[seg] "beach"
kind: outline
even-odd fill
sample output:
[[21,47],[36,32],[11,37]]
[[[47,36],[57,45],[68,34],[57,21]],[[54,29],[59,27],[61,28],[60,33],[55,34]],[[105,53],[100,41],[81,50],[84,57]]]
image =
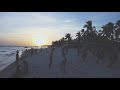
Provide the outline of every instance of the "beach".
[[[89,54],[88,55],[85,62],[82,60],[81,55],[78,55],[76,49],[72,49],[72,48],[68,50],[68,54],[63,57],[62,58],[61,48],[59,47],[55,47],[55,49],[53,53],[53,56],[52,63],[49,59],[50,52],[50,48],[46,48],[41,52],[40,48],[37,53],[31,56],[30,53],[26,54],[27,57],[24,59],[27,63],[28,65],[28,69],[27,73],[24,74],[19,76],[18,78],[119,78],[120,76],[120,71],[119,73],[120,68],[119,63],[120,65],[119,58],[118,60],[113,66],[112,68],[108,68],[105,63],[96,63],[96,57],[91,53],[88,51]],[[0,78],[16,78],[15,76],[16,70],[16,66],[14,61],[12,64],[7,67],[7,68],[0,72]],[[24,54],[23,57],[25,54],[24,52]]]

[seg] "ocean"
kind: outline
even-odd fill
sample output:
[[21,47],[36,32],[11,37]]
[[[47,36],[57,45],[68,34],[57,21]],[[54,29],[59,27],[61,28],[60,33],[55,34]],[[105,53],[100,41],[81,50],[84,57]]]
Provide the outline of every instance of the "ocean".
[[[16,57],[16,51],[19,50],[19,56],[23,55],[22,54],[22,50],[23,52],[26,48],[22,46],[0,46],[0,71],[4,69],[8,66],[15,61]],[[27,48],[27,49],[31,49],[29,48],[31,47]]]

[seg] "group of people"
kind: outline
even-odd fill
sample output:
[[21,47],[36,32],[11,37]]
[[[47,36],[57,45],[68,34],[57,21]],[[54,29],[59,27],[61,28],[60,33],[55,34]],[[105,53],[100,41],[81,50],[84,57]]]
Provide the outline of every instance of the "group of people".
[[88,47],[90,46],[86,46],[81,48],[82,49],[81,56],[85,61],[86,56],[87,58],[88,52],[89,50],[96,58],[96,63],[100,63],[100,62],[104,63],[104,61],[105,63],[104,58],[108,58],[108,62],[109,62],[107,66],[110,67],[118,60],[118,54],[119,52],[117,48],[113,46],[108,46],[110,47],[106,46],[96,46]]
[[32,48],[32,46],[30,52],[31,50],[31,56],[35,54],[37,54],[38,50],[37,48]]
[[[110,57],[110,62],[109,66],[110,66],[117,60],[114,60],[118,58],[118,54],[117,53],[114,49],[114,48],[108,50],[108,48],[100,47],[92,47],[94,48],[88,47],[79,47],[77,48],[78,50],[77,49],[78,56],[81,52],[81,56],[84,62],[85,60],[86,62],[86,58],[88,54],[87,50],[88,52],[88,50],[95,55],[97,57],[96,62],[98,63],[102,60],[103,60],[106,55],[109,55]],[[61,48],[61,54],[63,59],[61,63],[61,70],[65,72],[65,68],[67,61],[66,56],[68,53],[68,48],[70,48],[66,45],[63,45]],[[53,60],[54,50],[55,52],[55,47],[53,46],[50,47],[49,60],[50,60],[49,64],[49,68],[51,68]],[[16,55],[16,59],[17,69],[17,73],[20,69],[20,65],[18,64],[20,60],[19,56],[19,52],[17,49]],[[24,52],[28,52],[28,50],[31,54],[31,56],[38,53],[38,49],[36,48],[32,48],[29,50],[25,49],[27,50]],[[43,51],[41,47],[40,51],[42,52]],[[112,51],[114,54],[111,54]]]
[[[34,47],[36,48],[31,47],[31,49],[26,49],[24,52],[22,49],[23,53],[30,53],[32,55],[30,56],[37,54],[38,52],[38,48]],[[42,48],[40,50],[42,53]]]

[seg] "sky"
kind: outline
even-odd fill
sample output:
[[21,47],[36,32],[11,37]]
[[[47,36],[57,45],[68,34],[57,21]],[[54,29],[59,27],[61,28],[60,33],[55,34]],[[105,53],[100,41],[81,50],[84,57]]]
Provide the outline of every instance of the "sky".
[[72,37],[75,38],[75,36],[76,32],[80,31],[88,20],[92,20],[93,24],[93,26],[95,26],[97,30],[100,30],[102,26],[108,23],[108,22],[112,22],[114,23],[118,20],[120,20],[120,12],[0,12],[0,45],[5,45],[30,46],[38,45],[43,44],[47,45],[52,43],[50,42],[60,39],[65,36],[66,33],[71,33]]

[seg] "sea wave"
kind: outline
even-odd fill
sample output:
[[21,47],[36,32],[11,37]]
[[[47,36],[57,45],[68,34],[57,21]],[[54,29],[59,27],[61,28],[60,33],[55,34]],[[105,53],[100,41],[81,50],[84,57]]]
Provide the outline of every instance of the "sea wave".
[[7,47],[3,46],[5,47],[0,47],[0,71],[6,68],[6,66],[7,66],[13,62],[15,61],[15,57],[17,57],[15,55],[17,50],[19,50],[19,54],[21,54],[23,49],[24,52],[25,48],[23,47]]
[[1,52],[8,52],[6,51],[0,51]]
[[15,54],[15,52],[9,52],[6,54],[4,55],[10,56]]

